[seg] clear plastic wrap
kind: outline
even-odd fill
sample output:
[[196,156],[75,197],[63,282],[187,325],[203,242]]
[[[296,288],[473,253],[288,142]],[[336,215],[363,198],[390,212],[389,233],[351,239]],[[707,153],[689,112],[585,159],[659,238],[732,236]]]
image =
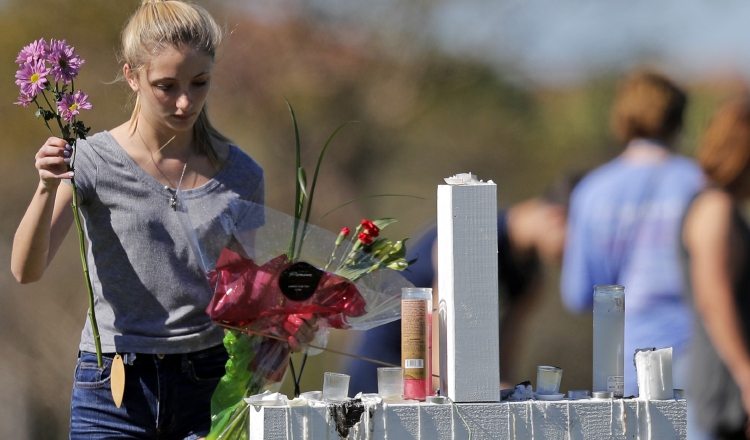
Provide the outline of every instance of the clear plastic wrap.
[[[349,230],[336,234],[311,224],[304,224],[292,217],[258,204],[233,198],[191,199],[188,192],[178,192],[178,216],[191,242],[195,256],[215,294],[206,311],[215,323],[230,328],[224,341],[230,356],[226,373],[212,399],[213,427],[208,438],[225,439],[245,438],[247,405],[242,398],[278,387],[283,379],[291,350],[288,341],[295,336],[301,322],[314,317],[322,333],[329,328],[366,330],[400,318],[401,289],[412,285],[395,270],[378,270],[397,267],[402,269],[409,264],[402,259],[405,252],[404,243],[377,238],[380,229],[395,220],[388,219],[365,223],[358,227],[350,240],[344,240]],[[376,233],[362,242],[356,232],[373,227]],[[315,340],[326,340],[326,334],[319,334]]]

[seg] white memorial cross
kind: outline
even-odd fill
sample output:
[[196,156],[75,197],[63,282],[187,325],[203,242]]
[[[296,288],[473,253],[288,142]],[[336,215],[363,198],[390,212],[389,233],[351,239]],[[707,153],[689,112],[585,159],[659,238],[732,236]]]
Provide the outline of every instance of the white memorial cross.
[[497,214],[497,187],[492,181],[484,182],[477,180],[473,174],[461,174],[445,179],[448,185],[438,185],[437,225],[438,230],[438,295],[441,392],[456,402],[500,402],[498,281]]

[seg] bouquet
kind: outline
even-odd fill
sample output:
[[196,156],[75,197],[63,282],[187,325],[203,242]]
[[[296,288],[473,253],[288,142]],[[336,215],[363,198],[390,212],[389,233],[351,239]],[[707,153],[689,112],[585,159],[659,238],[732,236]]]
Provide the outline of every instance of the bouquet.
[[[16,73],[16,83],[20,89],[18,100],[15,104],[28,108],[32,103],[36,110],[36,117],[44,122],[50,134],[64,139],[72,148],[68,169],[74,177],[76,149],[76,140],[85,138],[90,129],[76,117],[83,110],[88,110],[93,107],[88,101],[88,95],[79,90],[75,90],[74,81],[84,61],[75,52],[75,48],[66,44],[65,40],[51,39],[49,44],[43,39],[39,39],[24,47],[19,53],[16,59],[19,69]],[[78,235],[79,248],[89,299],[89,315],[95,342],[98,365],[102,367],[101,346],[94,311],[93,295],[85,252],[85,244],[78,206],[77,188],[75,178],[71,176],[70,180],[73,192],[73,212]],[[53,132],[50,122],[58,129],[58,133]]]
[[[414,261],[406,261],[405,240],[391,241],[381,236],[382,230],[397,220],[388,218],[371,221],[364,219],[353,230],[345,226],[336,234],[309,223],[310,210],[322,159],[329,144],[342,125],[331,135],[320,153],[312,183],[308,188],[304,169],[300,166],[300,147],[295,114],[289,105],[295,127],[297,159],[296,176],[297,186],[293,217],[253,202],[233,198],[223,203],[191,200],[178,192],[178,213],[215,295],[206,310],[214,322],[228,329],[224,342],[230,357],[223,377],[212,398],[212,429],[208,439],[242,439],[248,436],[247,417],[248,403],[243,399],[266,390],[278,390],[289,365],[295,375],[290,355],[295,335],[302,324],[314,317],[320,329],[310,346],[324,346],[328,328],[365,330],[400,318],[401,289],[412,285],[397,272],[405,269]],[[299,395],[299,375],[295,379],[295,395]],[[316,352],[308,347],[305,357]]]

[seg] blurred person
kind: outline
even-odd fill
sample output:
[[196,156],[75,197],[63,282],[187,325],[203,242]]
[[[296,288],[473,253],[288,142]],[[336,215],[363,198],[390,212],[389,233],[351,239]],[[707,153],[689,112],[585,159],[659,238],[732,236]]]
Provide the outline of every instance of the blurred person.
[[[75,176],[89,246],[87,252],[104,364],[99,368],[91,324],[87,319],[81,338],[72,394],[70,438],[153,438],[194,439],[208,435],[211,424],[210,398],[224,372],[228,355],[222,344],[224,330],[213,324],[205,311],[213,293],[192,251],[188,237],[178,219],[174,203],[177,188],[192,200],[264,202],[263,169],[210,124],[205,104],[211,84],[215,56],[223,31],[204,8],[180,1],[144,0],[122,31],[122,75],[137,98],[130,121],[77,142]],[[51,137],[35,154],[39,183],[14,238],[11,265],[14,276],[23,284],[40,280],[74,222],[71,185],[59,183],[74,176],[68,169],[72,148],[63,139]],[[121,407],[116,407],[110,390],[112,365],[121,361],[125,357],[125,389]],[[250,216],[248,228],[260,226],[266,221],[261,211]],[[303,334],[313,322],[299,323]]]
[[687,391],[689,407],[695,409],[697,424],[714,439],[749,439],[748,418],[750,411],[750,226],[741,211],[740,204],[750,198],[750,96],[744,96],[724,104],[717,112],[705,133],[697,154],[698,161],[708,178],[708,185],[694,200],[685,214],[682,233],[682,253],[688,287],[687,291],[694,308],[693,333],[690,349],[690,387]]
[[[565,237],[565,227],[568,201],[573,188],[583,173],[569,173],[557,177],[542,195],[518,203],[498,212],[498,264],[500,331],[501,380],[504,388],[514,386],[507,378],[512,378],[519,326],[523,321],[536,293],[542,284],[543,272],[543,263],[558,266],[561,262]],[[437,226],[432,224],[411,244],[407,243],[407,260],[417,258],[416,262],[402,273],[416,287],[433,287],[433,305],[437,304],[438,293],[437,262]],[[393,364],[401,365],[401,320],[365,331],[355,354]],[[372,393],[377,392],[376,364],[367,361],[356,359],[349,362],[347,373],[350,377],[350,391],[355,394],[359,392]],[[433,374],[438,374],[437,314],[434,312],[433,341]],[[439,382],[434,378],[434,387],[439,388]]]
[[704,178],[701,169],[691,160],[674,153],[675,144],[682,127],[683,116],[687,101],[686,94],[668,78],[657,72],[638,70],[629,74],[621,81],[612,110],[611,119],[612,129],[617,140],[624,145],[624,150],[618,157],[594,170],[582,179],[572,195],[568,220],[568,232],[561,274],[561,296],[566,309],[576,313],[591,312],[593,305],[593,289],[595,285],[623,285],[625,293],[624,396],[639,395],[633,358],[636,349],[651,347],[674,347],[674,388],[688,388],[686,348],[690,337],[690,309],[685,299],[678,250],[681,216],[691,200],[703,186]]

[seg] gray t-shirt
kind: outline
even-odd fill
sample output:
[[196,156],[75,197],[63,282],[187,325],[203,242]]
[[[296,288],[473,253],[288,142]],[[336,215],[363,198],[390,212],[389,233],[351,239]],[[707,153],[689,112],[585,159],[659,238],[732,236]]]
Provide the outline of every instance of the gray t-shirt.
[[[179,192],[187,207],[194,202],[204,209],[193,234],[180,219],[181,213],[170,207],[170,199],[174,193],[139,167],[106,130],[78,142],[75,162],[76,182],[89,245],[87,257],[95,300],[95,309],[103,352],[167,354],[197,351],[221,343],[223,330],[212,324],[205,310],[213,294],[191,243],[191,234],[198,239],[192,242],[202,243],[207,236],[225,233],[218,223],[211,228],[211,218],[220,219],[237,202],[259,207],[244,218],[244,228],[260,227],[264,222],[262,207],[264,199],[263,171],[259,165],[237,147],[232,146],[226,164],[210,181],[198,188]],[[90,323],[87,318],[80,345],[80,350],[93,352],[95,348]]]

